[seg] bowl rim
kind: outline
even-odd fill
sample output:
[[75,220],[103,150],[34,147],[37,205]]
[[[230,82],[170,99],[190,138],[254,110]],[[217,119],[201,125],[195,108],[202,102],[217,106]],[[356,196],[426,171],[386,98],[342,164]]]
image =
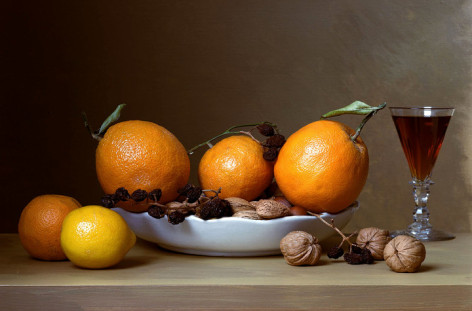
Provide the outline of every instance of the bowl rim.
[[[210,223],[233,222],[243,222],[265,224],[273,224],[277,222],[290,221],[306,220],[310,220],[317,219],[317,217],[312,215],[301,215],[287,216],[279,218],[273,219],[251,219],[239,217],[228,217],[216,218],[205,220],[198,217],[194,215],[191,215],[186,217],[185,221],[189,221],[199,223]],[[334,214],[329,213],[325,212],[318,214],[324,219],[335,218],[344,214],[353,213],[358,210],[360,205],[357,200],[351,204],[347,207],[338,213]],[[119,207],[116,207],[112,209],[120,209],[125,212],[129,214],[138,216],[139,215],[143,215],[144,217],[148,217],[157,221],[161,219],[154,218],[145,212],[138,213],[132,212],[127,211]],[[162,218],[167,219],[167,214]]]

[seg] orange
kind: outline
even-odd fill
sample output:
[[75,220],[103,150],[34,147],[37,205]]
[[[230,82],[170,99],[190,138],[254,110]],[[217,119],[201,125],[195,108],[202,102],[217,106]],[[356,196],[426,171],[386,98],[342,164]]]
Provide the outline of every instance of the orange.
[[[136,190],[141,189],[149,192],[155,189],[161,189],[163,193],[159,203],[165,203],[176,199],[178,195],[177,190],[187,184],[190,173],[190,162],[185,148],[175,136],[165,128],[154,123],[145,121],[133,120],[118,123],[110,127],[100,141],[96,151],[96,171],[99,182],[105,194],[113,194],[119,187],[124,187],[131,193]],[[120,202],[118,205],[129,211],[138,212],[143,212],[147,210],[147,204],[138,204],[131,200],[126,202]]]
[[30,201],[23,210],[19,219],[18,230],[19,236],[21,243],[27,252],[34,258],[45,260],[65,260],[66,257],[61,247],[60,241],[61,229],[63,221],[67,214],[73,210],[81,206],[79,202],[70,197],[61,195],[53,195],[49,194],[39,196]]
[[369,162],[368,151],[360,136],[353,142],[349,136],[354,134],[354,130],[340,122],[325,120],[320,120],[307,125],[300,129],[289,137],[280,151],[274,169],[275,179],[281,191],[292,204],[317,213],[325,212],[336,213],[344,209],[354,202],[360,193],[367,179]]
[[213,147],[206,151],[200,161],[198,171],[198,175],[201,187],[205,189],[218,190],[221,186],[221,192],[219,197],[223,198],[232,197],[239,197],[249,201],[254,199],[260,195],[271,183],[273,179],[273,164],[263,159],[263,147],[257,142],[251,138],[245,135],[235,135],[224,139],[215,144]]

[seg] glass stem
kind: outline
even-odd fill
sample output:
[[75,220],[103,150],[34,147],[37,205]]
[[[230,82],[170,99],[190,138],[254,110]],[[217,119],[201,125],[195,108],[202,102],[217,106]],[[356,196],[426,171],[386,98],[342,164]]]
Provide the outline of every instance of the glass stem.
[[429,217],[430,213],[427,207],[427,203],[430,193],[429,186],[434,183],[428,178],[422,181],[414,178],[410,183],[413,187],[413,193],[415,204],[415,209],[413,213],[413,218],[414,222],[408,227],[410,233],[416,235],[427,234],[427,232],[431,230],[432,227],[429,221]]

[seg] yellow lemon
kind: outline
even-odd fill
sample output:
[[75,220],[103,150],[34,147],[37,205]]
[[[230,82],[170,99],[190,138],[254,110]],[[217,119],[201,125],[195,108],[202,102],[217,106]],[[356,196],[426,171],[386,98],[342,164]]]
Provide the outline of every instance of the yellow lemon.
[[92,205],[76,209],[69,213],[65,218],[62,225],[61,238],[61,246],[68,259],[77,266],[85,268],[98,269],[110,267],[120,262],[136,242],[136,237],[129,227],[124,219],[117,213],[112,210],[100,206]]

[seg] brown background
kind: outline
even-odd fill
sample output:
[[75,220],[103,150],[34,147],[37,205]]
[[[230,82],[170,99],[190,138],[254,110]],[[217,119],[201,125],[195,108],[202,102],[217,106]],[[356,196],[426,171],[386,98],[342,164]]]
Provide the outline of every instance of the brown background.
[[[15,232],[20,211],[34,196],[48,192],[74,196],[83,204],[97,203],[102,193],[95,176],[94,155],[96,144],[84,129],[80,113],[86,111],[92,124],[98,127],[106,116],[120,103],[127,103],[121,119],[142,119],[156,122],[169,129],[189,148],[217,134],[232,125],[267,120],[277,123],[284,134],[288,135],[328,111],[359,99],[375,106],[385,101],[390,105],[416,105],[453,106],[457,108],[435,169],[430,206],[433,224],[439,228],[459,232],[471,231],[472,166],[468,156],[472,151],[470,106],[471,94],[472,1],[211,1],[153,1],[71,1],[39,2],[1,1],[0,6],[0,122],[2,137],[0,157],[2,208],[0,232]],[[369,148],[371,163],[369,179],[360,198],[361,208],[346,230],[353,230],[363,226],[376,226],[392,229],[404,227],[411,222],[412,202],[409,172],[389,112],[385,109],[368,123],[362,135]],[[361,121],[359,116],[343,116],[340,120],[354,127]],[[192,156],[192,182],[196,181],[195,170],[202,150]]]

